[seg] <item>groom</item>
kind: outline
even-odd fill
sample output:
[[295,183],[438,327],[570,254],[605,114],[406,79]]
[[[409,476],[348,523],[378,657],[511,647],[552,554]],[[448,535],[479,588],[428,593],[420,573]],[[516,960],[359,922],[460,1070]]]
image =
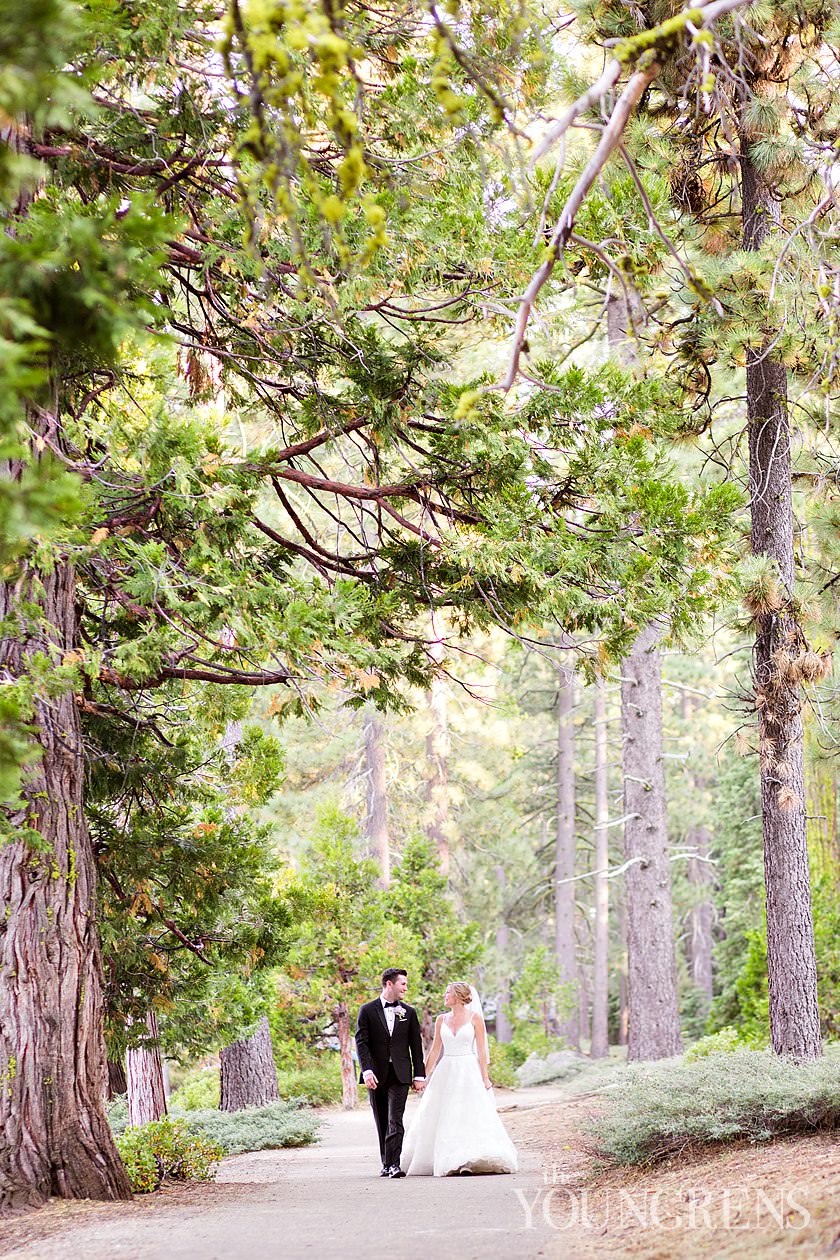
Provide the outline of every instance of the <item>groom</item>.
[[410,1085],[421,1091],[426,1086],[420,1026],[416,1011],[401,1000],[407,989],[407,974],[404,969],[391,967],[383,971],[381,995],[360,1008],[355,1037],[361,1072],[360,1082],[367,1086],[378,1134],[382,1164],[380,1175],[398,1178],[405,1175],[399,1167],[404,1133],[403,1114]]

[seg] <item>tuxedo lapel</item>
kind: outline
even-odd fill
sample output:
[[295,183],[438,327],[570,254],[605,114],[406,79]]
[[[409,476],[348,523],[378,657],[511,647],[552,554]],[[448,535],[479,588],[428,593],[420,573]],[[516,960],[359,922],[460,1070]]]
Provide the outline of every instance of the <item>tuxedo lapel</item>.
[[389,1036],[387,1019],[385,1013],[382,1003],[380,999],[376,999],[373,1004],[377,1010],[380,1021],[385,1033],[386,1037]]

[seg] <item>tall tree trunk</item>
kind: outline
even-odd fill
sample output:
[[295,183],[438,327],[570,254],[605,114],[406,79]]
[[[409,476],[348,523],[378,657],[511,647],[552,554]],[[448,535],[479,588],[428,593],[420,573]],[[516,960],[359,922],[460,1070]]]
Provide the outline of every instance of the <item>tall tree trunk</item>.
[[574,879],[576,862],[576,817],[573,714],[574,702],[574,685],[572,672],[561,667],[558,682],[556,790],[554,933],[555,956],[561,980],[569,987],[570,996],[566,1003],[565,1012],[558,1022],[559,1033],[573,1046],[579,1046],[579,1018],[576,1009],[578,998],[578,981],[576,955],[575,920],[576,900]]
[[507,883],[505,871],[501,864],[496,864],[496,876],[501,896],[500,917],[496,930],[496,953],[504,978],[496,998],[496,1039],[501,1044],[509,1044],[512,1039],[512,1027],[509,1015],[510,995],[510,973],[507,966],[509,945],[509,930],[506,916],[507,908],[505,904]]
[[[104,1112],[107,1078],[103,1025],[102,970],[96,927],[96,871],[83,805],[84,756],[79,716],[73,692],[66,690],[35,702],[33,724],[41,758],[28,772],[23,807],[11,821],[20,837],[0,848],[0,1213],[43,1203],[51,1194],[66,1198],[129,1199],[132,1193]],[[11,679],[27,678],[33,656],[61,664],[77,647],[74,570],[68,562],[57,560],[52,571],[30,572],[17,582],[0,583],[0,621],[5,619],[10,637],[0,642],[0,674]],[[33,417],[32,424],[55,439],[55,418]],[[36,845],[25,841],[27,831],[43,837]]]
[[594,956],[593,969],[591,1058],[605,1057],[609,1051],[608,1030],[609,973],[608,968],[609,938],[609,881],[607,875],[609,864],[607,725],[605,687],[600,678],[595,684],[594,723],[595,763],[594,768],[595,816],[595,853],[594,862],[596,871],[594,892],[595,900]]
[[146,1029],[153,1043],[140,1047],[128,1049],[126,1057],[126,1071],[129,1118],[129,1126],[136,1127],[160,1119],[168,1113],[163,1064],[158,1041],[159,1032],[156,1014],[152,1010],[146,1016]]
[[[448,687],[445,679],[435,678],[432,682],[428,698],[431,722],[426,744],[428,770],[426,787],[429,806],[429,819],[426,830],[429,840],[435,845],[443,874],[448,875],[450,868],[448,767],[450,748],[448,720]],[[445,658],[443,644],[436,643],[430,648],[436,660],[440,662]]]
[[619,1046],[628,1046],[629,1016],[628,987],[628,967],[627,898],[626,888],[622,888],[618,895],[618,918],[620,949],[619,983],[618,988],[618,1027],[617,1032]]
[[382,883],[386,888],[390,882],[390,847],[385,749],[383,735],[383,721],[374,706],[370,705],[365,707],[364,730],[366,781],[366,800],[367,804],[365,829],[369,849],[379,863]]
[[424,1060],[428,1057],[434,1040],[434,1030],[436,1015],[435,1011],[428,1007],[424,1007],[420,1021],[422,1047]]
[[124,1066],[121,1061],[109,1059],[107,1065],[108,1082],[107,1095],[109,1102],[116,1097],[127,1093],[127,1080]]
[[346,1002],[339,1002],[335,1009],[335,1015],[339,1047],[342,1084],[342,1104],[344,1110],[353,1110],[356,1106],[358,1099],[357,1076],[353,1059],[349,1010]]
[[618,1029],[618,1045],[627,1047],[629,1036],[629,1011],[626,954],[625,952],[623,965],[619,975]]
[[[817,983],[806,826],[799,660],[808,649],[796,615],[790,433],[785,365],[772,356],[770,334],[766,348],[748,351],[746,370],[752,553],[772,560],[781,581],[780,597],[755,608],[754,685],[758,724],[766,899],[770,1034],[774,1051],[801,1059],[815,1058],[822,1054],[817,997]],[[740,135],[742,188],[743,249],[757,251],[778,221],[778,206],[769,187],[752,160],[749,132],[745,128]]]
[[[690,978],[705,997],[704,1010],[707,1015],[713,995],[712,932],[714,917],[714,907],[711,895],[711,881],[709,864],[710,836],[708,828],[701,822],[687,830],[685,845],[697,855],[688,859],[687,877],[692,889],[693,902],[689,913],[686,952]],[[684,691],[681,698],[682,717],[686,733],[691,731],[697,705],[695,700]],[[699,810],[707,792],[707,782],[703,776],[689,771],[692,794]]]
[[231,1112],[252,1106],[262,1106],[280,1099],[276,1069],[274,1061],[268,1019],[264,1015],[259,1022],[256,1030],[250,1037],[239,1039],[220,1052],[220,1109]]
[[696,899],[690,913],[688,944],[688,960],[691,979],[706,997],[706,1011],[712,1003],[713,990],[712,951],[712,934],[714,907],[710,897],[711,884],[708,861],[710,846],[710,836],[708,828],[701,826],[688,831],[687,845],[698,855],[689,859],[687,875]]
[[[666,794],[662,758],[661,675],[658,644],[663,629],[653,623],[642,630],[629,656],[622,663],[621,712],[624,782],[624,860],[633,862],[625,876],[627,949],[628,1059],[656,1059],[678,1053],[682,1048],[678,1004],[667,828]],[[613,354],[626,366],[635,362],[635,351],[628,338],[629,318],[627,299],[616,294],[607,302],[608,337]]]
[[577,971],[578,993],[578,1048],[591,1039],[591,1017],[590,1002],[587,981],[587,969],[580,964]]
[[629,1000],[628,1060],[650,1060],[681,1053],[682,1043],[679,1018],[664,773],[662,755],[661,672],[658,644],[662,629],[652,623],[640,633],[629,656],[622,661],[622,713],[625,823],[624,832],[625,861],[630,863],[626,872]]

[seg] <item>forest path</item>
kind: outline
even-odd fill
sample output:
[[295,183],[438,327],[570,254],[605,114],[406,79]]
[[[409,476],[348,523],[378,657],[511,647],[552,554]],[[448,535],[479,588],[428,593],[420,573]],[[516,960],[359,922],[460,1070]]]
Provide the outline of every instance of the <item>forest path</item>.
[[708,1148],[651,1169],[597,1169],[587,1148],[586,1125],[604,1099],[551,1085],[496,1095],[504,1121],[519,1151],[521,1171],[513,1176],[380,1180],[372,1117],[365,1106],[352,1113],[325,1111],[321,1143],[301,1149],[255,1152],[224,1160],[216,1184],[173,1185],[128,1204],[54,1203],[28,1216],[0,1222],[0,1255],[6,1260],[272,1260],[333,1260],[370,1255],[395,1260],[742,1260],[836,1260],[840,1253],[840,1150],[836,1133],[823,1132],[760,1144],[743,1142]]
[[[245,1154],[224,1159],[215,1185],[177,1187],[121,1205],[55,1203],[20,1223],[20,1234],[13,1228],[5,1247],[0,1223],[0,1254],[11,1260],[63,1260],[75,1254],[89,1260],[176,1260],[331,1260],[348,1255],[386,1255],[389,1260],[497,1260],[531,1260],[544,1255],[552,1230],[541,1214],[526,1207],[540,1197],[544,1173],[538,1151],[521,1151],[521,1171],[511,1176],[381,1179],[372,1117],[367,1106],[352,1112],[325,1112],[321,1141],[312,1147]],[[513,1132],[531,1111],[559,1097],[550,1087],[499,1094],[499,1104]],[[417,1101],[412,1096],[407,1113],[409,1119]]]

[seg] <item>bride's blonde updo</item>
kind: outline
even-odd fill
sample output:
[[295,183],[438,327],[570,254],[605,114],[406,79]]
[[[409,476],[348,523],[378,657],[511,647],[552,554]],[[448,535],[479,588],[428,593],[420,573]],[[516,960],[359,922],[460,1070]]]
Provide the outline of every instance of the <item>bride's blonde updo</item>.
[[463,982],[451,982],[450,987],[457,1000],[465,1005],[471,1002],[472,996],[470,985]]

